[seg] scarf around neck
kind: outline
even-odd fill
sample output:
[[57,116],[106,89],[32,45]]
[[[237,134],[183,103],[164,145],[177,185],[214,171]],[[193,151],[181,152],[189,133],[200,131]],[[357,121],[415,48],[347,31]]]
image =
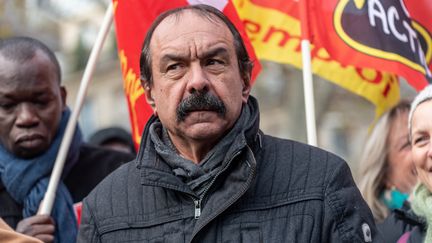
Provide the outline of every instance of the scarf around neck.
[[[26,218],[34,215],[38,212],[39,205],[47,189],[51,172],[61,143],[70,114],[70,110],[66,109],[62,114],[58,130],[51,145],[46,152],[36,157],[29,159],[24,159],[17,157],[9,152],[0,143],[0,177],[7,191],[17,203],[23,205],[23,217]],[[55,238],[55,242],[75,242],[77,233],[77,224],[73,208],[73,200],[68,190],[62,181],[60,181],[57,191],[52,213],[52,216],[56,223]],[[79,150],[82,140],[81,132],[77,125],[69,150],[64,167],[62,178],[64,178],[76,163],[79,156]]]
[[414,195],[413,200],[411,205],[414,212],[418,215],[422,217],[426,220],[427,226],[426,234],[424,243],[425,242],[432,242],[432,194],[429,190],[424,184],[420,183],[414,188],[413,195]]
[[151,140],[154,144],[157,154],[162,157],[165,162],[171,167],[174,174],[179,177],[201,198],[204,196],[206,189],[221,169],[225,167],[231,157],[232,153],[241,149],[247,145],[244,132],[254,126],[258,118],[258,108],[254,106],[255,102],[248,102],[248,104],[244,105],[241,113],[238,119],[232,128],[215,146],[198,165],[193,162],[180,156],[177,150],[170,140],[167,130],[158,122],[151,124],[149,132]]
[[397,209],[401,209],[406,201],[408,200],[409,194],[404,193],[395,188],[391,188],[393,189],[388,189],[384,190],[380,197],[382,202],[391,210]]

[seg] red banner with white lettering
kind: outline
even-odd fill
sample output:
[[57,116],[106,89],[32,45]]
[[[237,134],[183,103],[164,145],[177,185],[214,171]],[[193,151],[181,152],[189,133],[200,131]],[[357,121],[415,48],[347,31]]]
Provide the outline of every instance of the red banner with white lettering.
[[151,108],[146,101],[143,89],[140,82],[139,59],[143,42],[147,31],[154,19],[161,13],[167,10],[191,4],[207,4],[217,8],[223,12],[233,23],[239,31],[244,41],[249,54],[254,63],[254,68],[252,72],[252,81],[257,75],[261,68],[246,34],[242,23],[239,18],[235,9],[231,2],[227,0],[171,0],[167,1],[153,0],[113,0],[114,11],[118,51],[124,82],[124,90],[127,98],[131,123],[133,139],[136,145],[139,145],[144,127],[147,121],[153,112]]

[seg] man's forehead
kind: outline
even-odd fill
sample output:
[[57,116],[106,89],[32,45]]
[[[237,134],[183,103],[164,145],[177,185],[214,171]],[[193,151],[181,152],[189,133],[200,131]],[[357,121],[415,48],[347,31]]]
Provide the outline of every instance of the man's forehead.
[[164,18],[156,28],[165,23],[166,25],[167,23],[176,25],[177,24],[183,24],[183,22],[192,21],[204,21],[215,24],[215,25],[219,25],[223,26],[224,24],[222,20],[219,17],[212,13],[208,12],[199,12],[199,10],[193,9],[185,9],[178,12],[173,13]]
[[12,61],[5,57],[0,53],[0,74],[1,80],[8,79],[12,77],[18,70],[19,63],[15,62]]
[[187,27],[186,30],[189,29],[193,33],[201,31],[210,30],[221,33],[226,32],[226,34],[232,35],[225,23],[215,15],[209,12],[207,16],[203,13],[195,12],[198,10],[186,9],[179,12],[170,15],[163,19],[155,29],[151,42],[152,42],[157,38],[162,39],[166,36],[178,32],[185,29],[179,27]]
[[21,62],[5,57],[0,54],[0,80],[3,85],[7,84],[12,87],[15,86],[19,86],[23,83],[29,84],[35,81],[41,82],[41,81],[45,82],[51,86],[56,86],[60,84],[56,78],[47,78],[48,76],[55,75],[55,70],[56,68],[47,55],[41,51],[37,50],[32,58]]

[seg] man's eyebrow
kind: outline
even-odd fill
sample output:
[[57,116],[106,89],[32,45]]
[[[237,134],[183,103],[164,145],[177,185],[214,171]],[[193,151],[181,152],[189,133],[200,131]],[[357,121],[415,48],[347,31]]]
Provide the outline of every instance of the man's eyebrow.
[[222,47],[217,47],[219,48],[212,49],[206,52],[205,52],[201,55],[203,59],[205,59],[213,57],[220,55],[224,57],[227,57],[228,55],[228,50],[226,48]]
[[160,62],[163,64],[171,61],[182,61],[188,59],[188,57],[184,55],[178,54],[167,54],[163,55],[161,59],[160,58]]
[[39,91],[35,93],[34,96],[39,97],[47,97],[51,96],[51,94],[47,92],[43,91]]
[[[218,47],[205,52],[201,55],[200,54],[200,58],[206,59],[220,55],[220,56],[227,57],[228,55],[228,51],[226,48],[222,47]],[[160,62],[162,65],[167,63],[171,61],[184,61],[189,59],[189,55],[175,54],[168,53],[170,54],[166,54],[161,57]]]

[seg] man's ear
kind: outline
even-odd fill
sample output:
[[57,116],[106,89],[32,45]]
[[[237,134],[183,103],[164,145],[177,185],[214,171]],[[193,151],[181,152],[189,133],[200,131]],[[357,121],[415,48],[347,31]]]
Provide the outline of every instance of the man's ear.
[[245,103],[246,104],[251,91],[250,76],[246,77],[244,77],[243,80],[242,98],[243,103]]
[[148,82],[142,81],[141,82],[142,86],[144,89],[145,97],[147,102],[152,108],[155,116],[157,116],[157,113],[154,98],[152,92],[152,88],[149,84]]
[[62,105],[62,110],[65,110],[67,105],[66,103],[67,93],[66,88],[63,86],[61,86],[60,89],[60,93]]

